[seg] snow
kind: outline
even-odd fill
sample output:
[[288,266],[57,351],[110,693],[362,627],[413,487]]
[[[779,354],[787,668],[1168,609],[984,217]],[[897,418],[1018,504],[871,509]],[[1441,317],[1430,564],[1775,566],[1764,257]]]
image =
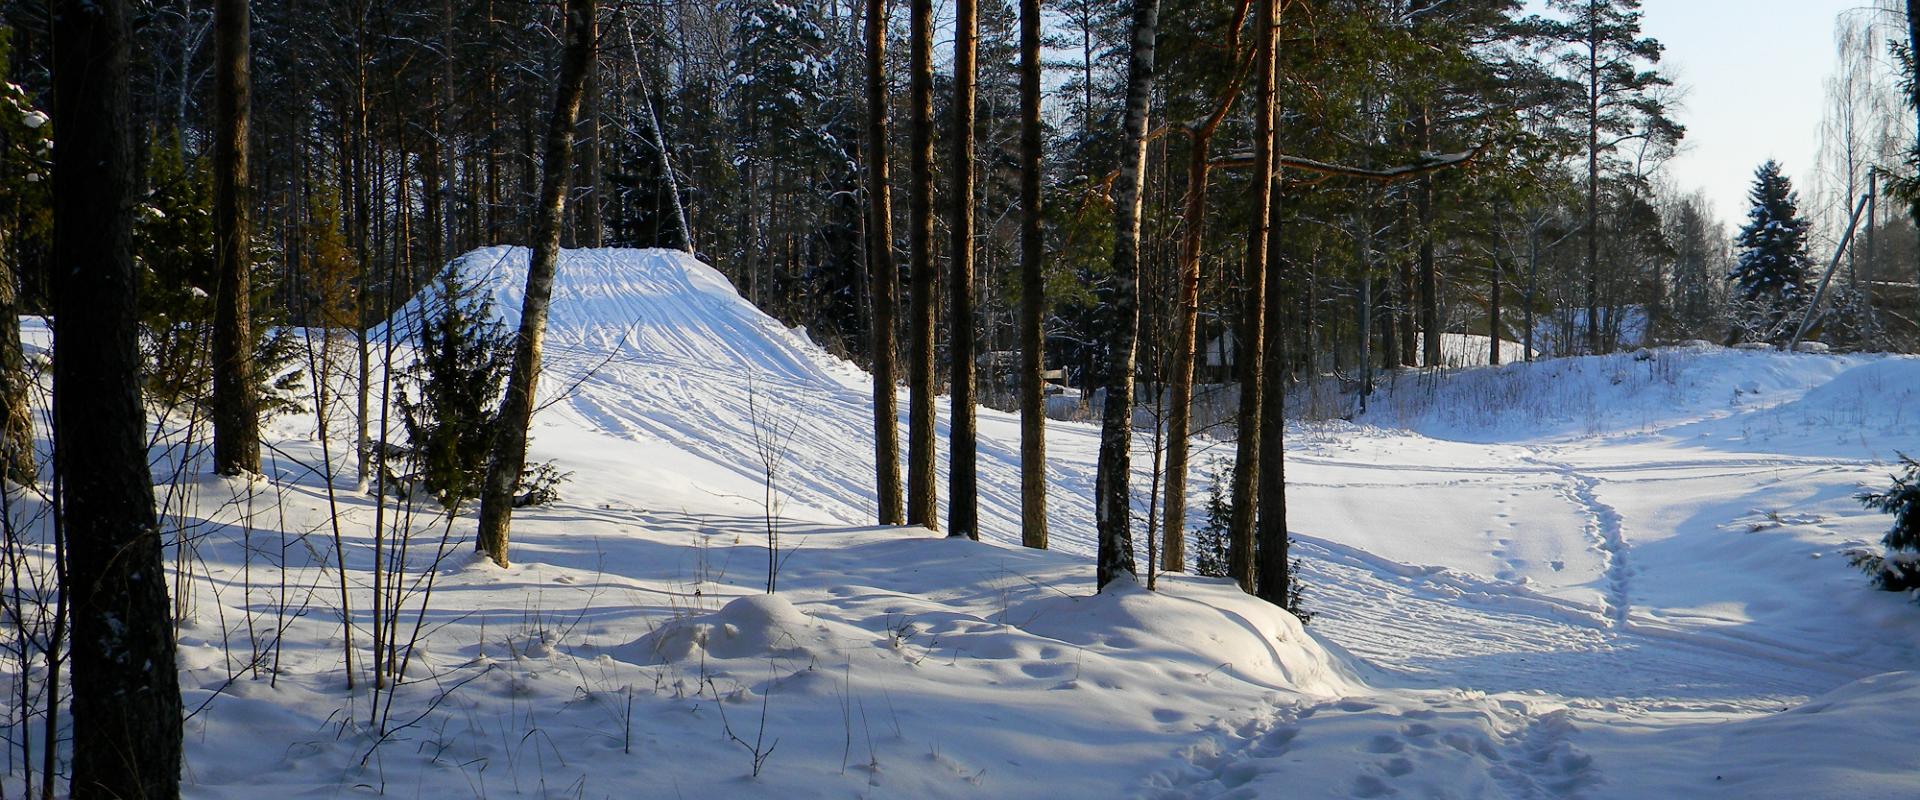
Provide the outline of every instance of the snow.
[[[1156,592],[1123,582],[1094,595],[1090,493],[1098,429],[1055,420],[1048,431],[1052,551],[1018,547],[1018,418],[980,408],[983,542],[873,525],[868,377],[752,308],[711,268],[667,250],[565,252],[555,290],[532,456],[576,473],[559,504],[516,514],[512,568],[500,569],[468,552],[473,523],[418,513],[413,570],[436,580],[420,647],[381,737],[366,683],[345,690],[323,478],[309,419],[282,417],[269,434],[268,481],[190,478],[196,537],[191,618],[181,626],[181,665],[188,709],[186,795],[194,797],[470,796],[905,797],[1909,797],[1920,794],[1920,675],[1920,609],[1907,596],[1873,591],[1840,554],[1878,540],[1887,518],[1861,509],[1851,495],[1885,482],[1897,451],[1920,450],[1920,358],[1687,348],[1383,376],[1366,414],[1352,421],[1298,421],[1289,427],[1289,513],[1314,618],[1308,626],[1216,579],[1162,574]],[[372,499],[351,492],[352,464],[334,463],[363,658],[369,620]],[[768,519],[755,425],[794,428],[778,479],[779,593],[766,595]],[[463,257],[511,316],[517,311],[526,251],[496,247]],[[241,668],[255,642],[270,647],[283,557],[295,607],[273,684]],[[1194,522],[1209,482],[1203,467],[1232,446],[1196,439]],[[1150,458],[1136,457],[1136,509],[1145,515]],[[166,482],[179,451],[161,440],[155,482]],[[29,345],[45,347],[45,328],[28,325]]]

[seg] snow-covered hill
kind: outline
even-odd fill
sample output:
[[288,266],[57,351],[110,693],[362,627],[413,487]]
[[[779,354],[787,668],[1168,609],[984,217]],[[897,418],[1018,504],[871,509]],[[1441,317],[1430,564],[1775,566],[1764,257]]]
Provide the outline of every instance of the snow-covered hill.
[[[1398,375],[1356,422],[1299,423],[1289,429],[1289,514],[1316,618],[1308,628],[1217,579],[1163,576],[1156,594],[1133,588],[1092,596],[1090,491],[1096,431],[1078,423],[1049,424],[1053,550],[1017,547],[1017,420],[980,409],[983,542],[950,541],[922,529],[872,527],[872,439],[867,377],[752,308],[711,268],[671,251],[569,250],[560,265],[533,455],[575,472],[562,503],[516,516],[513,568],[501,570],[468,555],[471,524],[419,512],[410,575],[435,577],[401,606],[424,637],[381,736],[366,685],[346,691],[321,450],[305,420],[285,417],[273,434],[268,482],[193,481],[192,619],[182,628],[183,685],[188,688],[190,797],[330,796],[378,790],[395,796],[944,797],[1908,797],[1920,795],[1919,676],[1899,672],[1920,660],[1920,610],[1908,598],[1869,591],[1842,555],[1885,527],[1850,496],[1884,480],[1894,450],[1920,450],[1920,360],[1694,349]],[[374,548],[372,499],[350,493],[352,464],[334,462],[359,644],[365,648]],[[788,431],[777,471],[779,593],[767,597],[765,471],[755,432]],[[515,311],[526,251],[496,247],[460,261]],[[237,668],[253,650],[278,644],[278,674]],[[1193,486],[1205,492],[1207,464],[1232,448],[1203,440]],[[272,622],[287,595],[301,612],[276,639]],[[1143,449],[1135,497],[1144,515],[1149,483]]]

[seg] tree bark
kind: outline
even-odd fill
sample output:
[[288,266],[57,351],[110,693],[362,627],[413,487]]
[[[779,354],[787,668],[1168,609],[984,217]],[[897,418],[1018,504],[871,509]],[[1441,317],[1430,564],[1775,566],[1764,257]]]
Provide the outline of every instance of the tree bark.
[[952,216],[950,222],[952,261],[950,265],[950,404],[949,535],[978,539],[977,443],[975,401],[977,386],[974,271],[974,127],[977,68],[978,13],[976,0],[957,0],[954,51],[954,94],[950,135],[952,149]]
[[871,327],[873,370],[877,513],[881,525],[900,525],[903,521],[896,388],[895,308],[897,300],[897,268],[893,251],[887,89],[885,76],[887,0],[869,0],[865,27],[868,128],[868,261],[872,309]]
[[1040,0],[1021,0],[1020,79],[1021,101],[1021,304],[1019,322],[1022,348],[1021,423],[1022,544],[1028,547],[1047,548],[1048,529],[1046,513],[1045,416],[1044,378],[1045,360],[1044,312],[1046,307],[1042,231],[1042,205],[1041,40],[1042,14]]
[[567,43],[562,62],[553,116],[549,121],[541,170],[540,202],[534,222],[536,229],[511,369],[498,418],[499,427],[482,497],[478,537],[481,548],[498,564],[506,567],[514,490],[525,463],[527,436],[532,416],[546,322],[559,253],[559,244],[572,154],[573,134],[579,115],[584,82],[596,48],[596,0],[566,0]]
[[1094,495],[1098,536],[1097,586],[1103,588],[1124,573],[1130,580],[1136,575],[1130,524],[1130,458],[1133,379],[1139,323],[1137,295],[1140,267],[1139,238],[1147,143],[1148,110],[1153,83],[1159,0],[1135,0],[1131,23],[1131,45],[1125,101],[1124,142],[1116,187],[1112,283],[1105,309],[1106,320],[1105,399]]
[[[1416,209],[1420,223],[1419,278],[1420,321],[1423,365],[1429,368],[1443,366],[1439,315],[1438,280],[1435,261],[1434,238],[1433,180],[1431,176],[1422,176],[1419,181],[1416,197]],[[1429,109],[1424,107],[1419,110],[1418,128],[1421,148],[1423,152],[1431,147],[1431,122]]]
[[[1173,346],[1174,361],[1167,427],[1169,432],[1166,452],[1161,569],[1178,573],[1185,570],[1185,525],[1192,400],[1198,328],[1201,254],[1210,170],[1210,145],[1216,131],[1231,109],[1245,72],[1237,67],[1220,92],[1210,115],[1191,128],[1191,145],[1187,176],[1188,186],[1183,205],[1183,234],[1179,259],[1180,302]],[[1239,60],[1237,33],[1229,36],[1229,48],[1235,60]],[[1237,32],[1242,18],[1237,14],[1231,30]]]
[[1229,522],[1229,575],[1249,594],[1255,590],[1255,533],[1259,499],[1256,493],[1260,468],[1260,438],[1259,411],[1265,389],[1266,301],[1268,262],[1268,241],[1277,190],[1277,173],[1273,163],[1277,17],[1279,0],[1260,0],[1258,31],[1258,88],[1255,103],[1255,190],[1244,268],[1245,293],[1242,329],[1235,357],[1241,372],[1241,389],[1236,420],[1236,459],[1232,482],[1232,511]]
[[216,290],[212,349],[213,367],[212,414],[214,467],[223,476],[259,472],[259,413],[253,362],[250,311],[250,218],[251,184],[249,170],[250,64],[250,20],[247,0],[218,0],[215,6],[216,65],[214,167],[214,226],[216,269]]
[[17,484],[31,486],[37,482],[38,472],[30,397],[33,381],[23,350],[18,323],[20,313],[18,276],[13,266],[7,231],[0,230],[0,427],[0,476]]
[[1489,336],[1490,340],[1489,363],[1496,366],[1501,363],[1501,315],[1502,267],[1497,257],[1494,257],[1492,267],[1489,309]]
[[140,392],[141,358],[137,345],[136,277],[132,239],[135,180],[133,130],[129,109],[129,37],[124,3],[119,0],[62,0],[54,5],[54,124],[61,137],[54,158],[54,378],[55,460],[62,489],[67,562],[61,588],[71,604],[72,756],[69,789],[73,798],[177,798],[181,756],[182,712],[161,547],[145,445],[146,420]]
[[908,349],[910,385],[907,522],[938,530],[935,478],[935,383],[934,379],[935,283],[933,255],[932,123],[932,0],[911,0],[910,152],[909,219],[910,251],[910,340]]
[[1266,320],[1262,353],[1264,364],[1262,371],[1267,384],[1259,403],[1258,521],[1255,542],[1258,555],[1255,568],[1257,595],[1276,605],[1287,608],[1292,583],[1286,510],[1284,461],[1284,419],[1285,351],[1280,323],[1285,310],[1284,282],[1280,249],[1281,212],[1276,188],[1275,200],[1268,205],[1269,219],[1266,234],[1265,314]]
[[603,134],[600,102],[599,58],[590,61],[583,101],[587,109],[585,128],[590,136],[583,163],[585,196],[579,216],[580,235],[578,239],[578,246],[596,248],[605,247],[605,228],[602,208],[604,201],[602,160]]
[[1601,350],[1598,322],[1599,286],[1598,249],[1599,118],[1600,96],[1598,52],[1599,46],[1598,12],[1594,3],[1590,2],[1586,23],[1588,27],[1588,50],[1587,183],[1586,232],[1587,254],[1585,338],[1588,352],[1596,355]]
[[1534,332],[1535,327],[1534,314],[1536,300],[1535,296],[1538,276],[1539,234],[1539,222],[1530,223],[1528,239],[1529,246],[1528,263],[1529,272],[1523,307],[1523,360],[1530,362],[1534,360],[1535,348]]

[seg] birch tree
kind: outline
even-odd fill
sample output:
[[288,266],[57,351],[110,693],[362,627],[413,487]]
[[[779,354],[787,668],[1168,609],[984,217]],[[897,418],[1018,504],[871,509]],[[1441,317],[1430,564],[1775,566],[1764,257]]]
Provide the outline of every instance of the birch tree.
[[1124,140],[1115,188],[1112,283],[1104,298],[1105,392],[1094,496],[1098,542],[1097,583],[1102,589],[1123,574],[1130,580],[1136,575],[1131,532],[1130,457],[1135,358],[1139,328],[1138,283],[1140,272],[1140,221],[1147,146],[1148,109],[1153,88],[1159,0],[1135,0],[1130,26],[1131,38],[1124,116]]
[[536,211],[535,234],[510,374],[496,424],[500,425],[483,492],[479,522],[479,545],[499,566],[507,566],[509,537],[515,488],[526,461],[527,434],[532,418],[546,322],[558,259],[566,190],[570,173],[574,129],[578,120],[585,77],[596,51],[596,0],[567,0],[565,11],[566,41],[553,113],[549,121],[543,157],[539,205]]

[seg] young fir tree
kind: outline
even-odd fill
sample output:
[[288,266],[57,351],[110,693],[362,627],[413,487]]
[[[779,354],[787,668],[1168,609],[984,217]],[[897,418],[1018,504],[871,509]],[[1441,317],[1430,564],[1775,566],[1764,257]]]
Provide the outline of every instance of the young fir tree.
[[1748,324],[1770,340],[1781,335],[1782,322],[1798,301],[1810,262],[1806,249],[1811,224],[1798,215],[1798,195],[1776,161],[1769,160],[1756,170],[1754,185],[1749,195],[1753,205],[1746,224],[1735,239],[1740,254],[1728,277],[1733,282],[1737,299],[1749,306]]
[[1205,521],[1193,536],[1194,573],[1208,577],[1226,577],[1230,576],[1230,522],[1233,515],[1233,502],[1227,490],[1230,478],[1217,463],[1211,471],[1213,481],[1205,506]]
[[1866,507],[1891,514],[1894,518],[1893,525],[1881,541],[1887,550],[1885,556],[1864,552],[1855,555],[1853,563],[1874,577],[1875,584],[1888,591],[1902,591],[1920,586],[1920,463],[1902,454],[1901,458],[1905,470],[1886,491],[1863,493],[1856,497]]
[[493,409],[497,406],[509,363],[511,337],[494,317],[493,299],[461,279],[457,264],[444,271],[436,291],[436,306],[422,321],[419,338],[420,358],[411,371],[416,392],[400,391],[400,412],[424,486],[446,509],[456,513],[464,502],[477,496],[485,474],[486,460],[494,441]]

